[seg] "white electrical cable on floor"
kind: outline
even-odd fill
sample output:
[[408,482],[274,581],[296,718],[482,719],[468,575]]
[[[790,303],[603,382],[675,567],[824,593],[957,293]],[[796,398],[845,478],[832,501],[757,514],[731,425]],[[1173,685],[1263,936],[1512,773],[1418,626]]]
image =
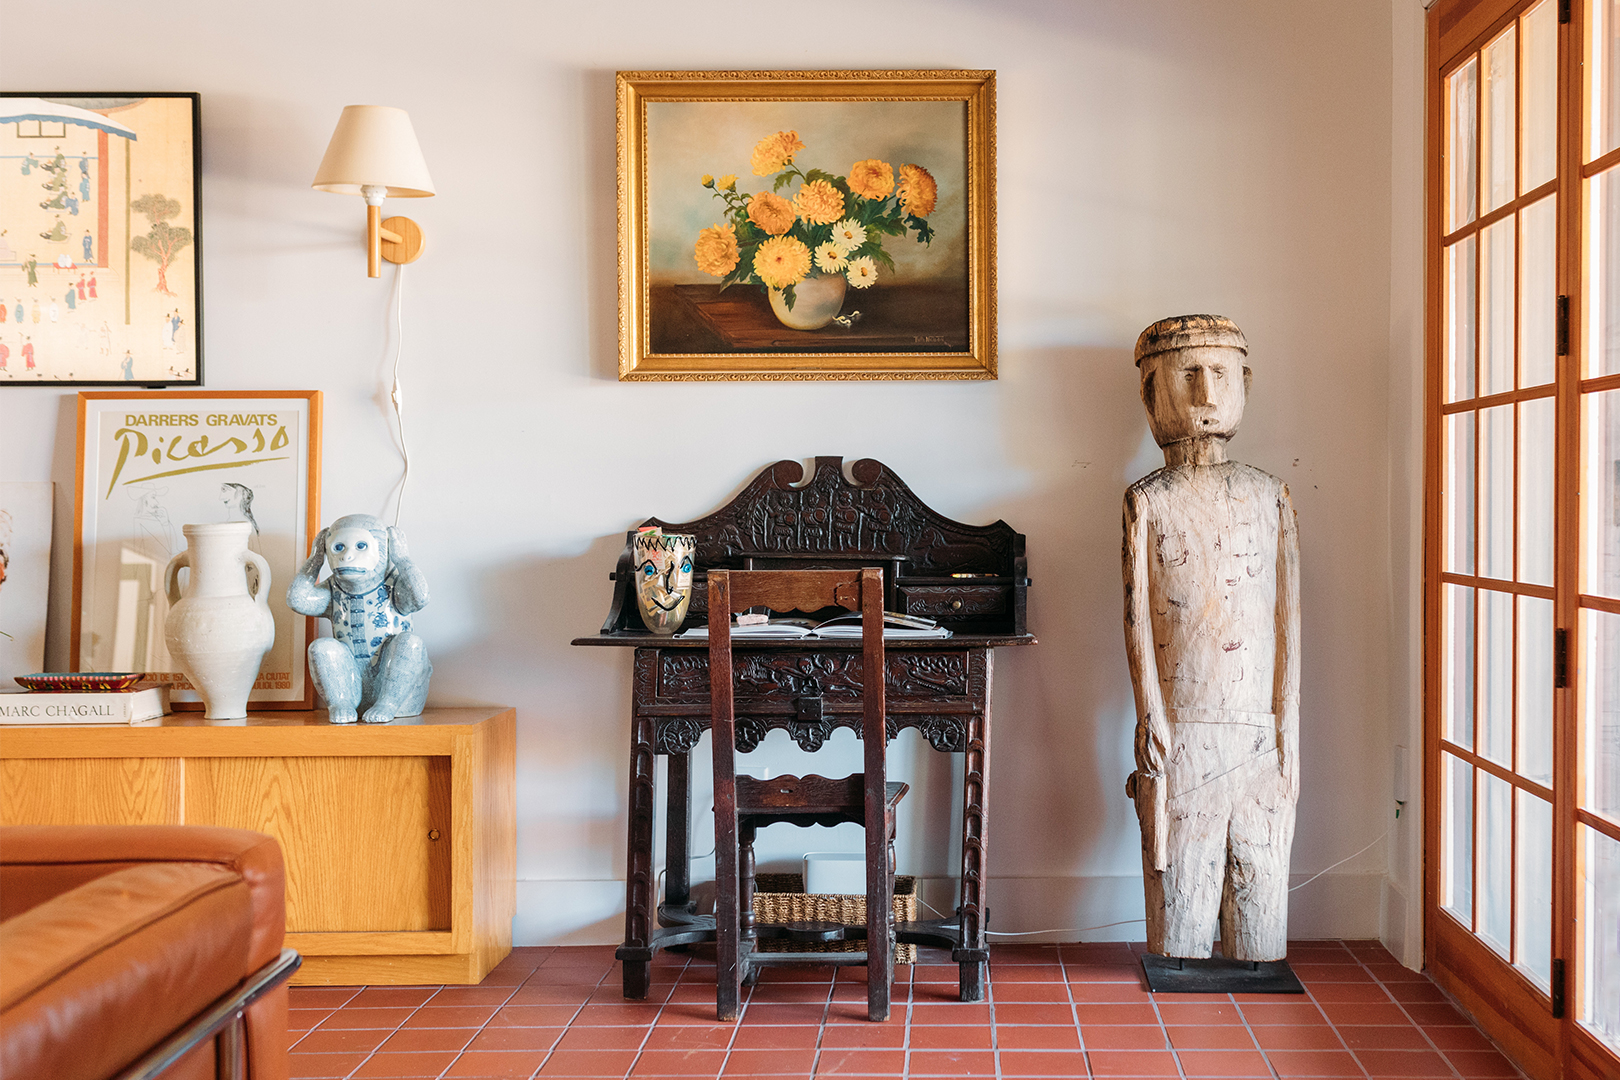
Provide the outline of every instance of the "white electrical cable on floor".
[[[1123,925],[1146,922],[1146,919],[1133,919],[1083,928],[1060,928],[1022,932],[1005,932],[985,931],[987,937],[1007,937],[1030,936],[1045,934],[1078,934]],[[1303,882],[1290,888],[1290,893],[1304,887],[1334,869],[1366,852],[1388,836],[1387,830],[1366,846],[1354,853],[1325,868]],[[946,918],[944,914],[919,898],[919,903],[940,918]]]
[[403,422],[402,405],[402,390],[399,378],[400,365],[403,348],[402,315],[404,263],[396,264],[395,291],[395,327],[396,349],[390,398],[395,412],[404,467],[399,486],[394,525],[398,526],[402,512],[403,500],[410,470],[410,460]]
[[1330,871],[1364,853],[1388,836],[1387,830],[1361,849],[1349,856],[1327,867],[1300,884],[1293,886],[1288,890],[1290,893],[1304,887]]

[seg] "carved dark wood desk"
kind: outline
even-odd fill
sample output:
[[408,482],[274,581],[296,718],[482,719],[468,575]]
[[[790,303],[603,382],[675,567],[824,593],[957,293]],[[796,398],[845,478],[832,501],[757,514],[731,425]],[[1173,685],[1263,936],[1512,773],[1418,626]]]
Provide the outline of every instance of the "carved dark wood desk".
[[[695,522],[675,524],[650,519],[648,524],[698,536],[698,574],[688,626],[705,621],[706,570],[884,565],[886,608],[935,617],[954,632],[950,639],[886,640],[887,729],[891,739],[903,728],[916,728],[936,751],[963,754],[961,901],[953,919],[900,924],[897,940],[949,948],[960,967],[961,999],[982,1000],[988,961],[985,883],[993,648],[1035,643],[1024,627],[1026,576],[1024,537],[1003,523],[976,527],[952,521],[926,507],[884,466],[868,459],[853,464],[854,484],[843,476],[841,458],[819,458],[807,482],[797,461],[780,462],[766,470],[721,511]],[[575,639],[573,645],[634,648],[625,939],[617,954],[623,963],[625,997],[646,997],[652,958],[659,948],[714,939],[713,916],[697,915],[689,891],[690,754],[710,721],[707,642],[655,636],[643,628],[635,607],[628,545],[616,572],[613,604],[601,634]],[[838,726],[860,731],[861,642],[856,639],[764,641],[735,644],[737,750],[753,751],[770,730],[783,729],[806,751],[818,750]],[[668,756],[665,899],[657,904],[654,872],[655,759]]]

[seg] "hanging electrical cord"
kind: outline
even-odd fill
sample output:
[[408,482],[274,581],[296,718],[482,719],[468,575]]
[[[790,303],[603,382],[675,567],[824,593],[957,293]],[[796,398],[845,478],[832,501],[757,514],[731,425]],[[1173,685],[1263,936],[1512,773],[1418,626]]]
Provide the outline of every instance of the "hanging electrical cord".
[[396,351],[390,397],[395,413],[404,467],[399,484],[394,524],[397,528],[401,518],[404,494],[410,471],[410,456],[403,423],[402,400],[402,389],[399,376],[403,345],[402,315],[404,264],[399,262],[396,266],[395,287],[395,329]]

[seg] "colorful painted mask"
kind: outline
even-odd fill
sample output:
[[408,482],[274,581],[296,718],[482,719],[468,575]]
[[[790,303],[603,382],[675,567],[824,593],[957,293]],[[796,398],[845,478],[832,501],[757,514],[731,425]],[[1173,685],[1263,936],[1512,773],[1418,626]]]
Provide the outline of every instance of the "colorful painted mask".
[[636,534],[633,550],[636,593],[639,611],[647,628],[656,634],[669,635],[677,631],[685,618],[691,599],[695,552],[695,535],[664,534],[654,529]]

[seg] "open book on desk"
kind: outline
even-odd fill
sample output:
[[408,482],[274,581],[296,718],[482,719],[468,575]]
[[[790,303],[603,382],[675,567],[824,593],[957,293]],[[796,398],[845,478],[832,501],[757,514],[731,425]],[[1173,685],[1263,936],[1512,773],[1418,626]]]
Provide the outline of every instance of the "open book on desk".
[[[822,640],[860,640],[862,632],[862,616],[858,613],[848,613],[818,623],[802,618],[773,618],[765,622],[746,622],[731,626],[732,639],[765,640],[813,639]],[[953,634],[934,620],[885,611],[883,637],[887,640],[950,638]],[[708,639],[710,628],[701,625],[675,635],[682,639]]]

